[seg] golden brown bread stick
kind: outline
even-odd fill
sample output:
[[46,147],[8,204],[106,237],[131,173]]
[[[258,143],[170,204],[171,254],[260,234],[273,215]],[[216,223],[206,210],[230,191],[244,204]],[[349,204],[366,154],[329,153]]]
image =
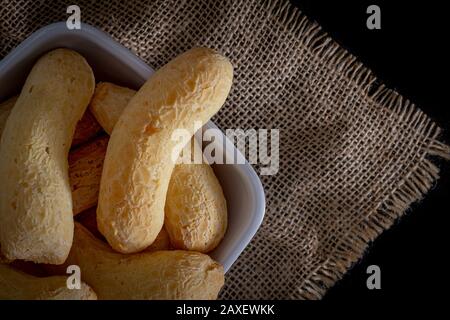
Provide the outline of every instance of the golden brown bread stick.
[[103,129],[110,135],[112,132],[114,127],[123,111],[131,99],[136,93],[136,91],[128,88],[119,86],[108,82],[99,82],[96,86],[89,108],[91,112]]
[[175,248],[203,252],[208,252],[212,250],[220,243],[227,229],[227,208],[225,199],[220,185],[210,166],[206,164],[194,164],[192,165],[177,165],[171,178],[169,186],[168,193],[171,197],[167,199],[165,207],[165,220],[164,224],[170,238],[172,244]]
[[2,253],[9,259],[16,259],[57,264],[64,262],[70,249],[73,235],[73,220],[72,199],[69,181],[67,157],[76,125],[86,109],[94,90],[95,83],[92,71],[84,58],[76,52],[65,49],[57,49],[46,54],[37,61],[27,78],[23,88],[8,118],[1,139],[0,156],[0,238]]
[[98,200],[98,193],[104,158],[109,138],[106,136],[101,136],[88,143],[85,144],[70,152],[68,160],[69,162],[69,174],[72,193],[74,215],[79,213],[96,205]]
[[164,208],[168,186],[176,159],[173,159],[173,152],[178,143],[172,140],[172,134],[177,130],[184,129],[188,134],[184,143],[187,143],[196,130],[194,123],[204,124],[215,114],[224,103],[231,88],[233,69],[229,61],[212,50],[204,48],[195,48],[179,56],[160,69],[145,83],[128,104],[113,129],[108,146],[101,179],[97,212],[98,228],[113,248],[122,253],[138,252],[151,244],[161,229],[164,221]]
[[[164,299],[216,299],[219,292],[224,283],[224,275],[222,266],[214,261],[207,255],[200,253],[181,250],[148,252],[144,251],[140,253],[126,255],[115,252],[105,243],[94,237],[88,230],[78,223],[75,223],[74,242],[70,253],[65,265],[75,264],[80,267],[82,274],[82,279],[88,283],[97,294],[98,299],[136,299],[141,300]],[[60,266],[50,266],[49,270],[57,273],[66,270]]]

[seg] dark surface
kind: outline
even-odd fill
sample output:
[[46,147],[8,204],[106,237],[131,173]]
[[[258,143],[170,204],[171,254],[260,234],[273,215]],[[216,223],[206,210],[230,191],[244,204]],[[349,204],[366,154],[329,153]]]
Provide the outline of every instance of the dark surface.
[[[409,1],[347,1],[295,0],[291,1],[311,19],[315,20],[338,42],[362,61],[389,87],[393,88],[412,101],[434,119],[443,130],[444,141],[449,142],[450,120],[449,91],[448,84],[450,51],[448,47],[448,11],[444,10],[444,1],[420,1],[416,3]],[[449,240],[448,221],[450,194],[450,164],[443,161],[437,161],[441,171],[441,178],[436,185],[421,202],[415,204],[402,219],[389,230],[385,232],[369,247],[364,258],[351,269],[325,296],[325,300],[377,299],[394,301],[400,299],[434,299],[440,297],[449,283],[446,264]],[[366,286],[366,268],[372,264],[380,265],[381,271],[381,290],[368,290]],[[381,30],[369,30],[366,26],[366,9],[371,3],[381,7]]]

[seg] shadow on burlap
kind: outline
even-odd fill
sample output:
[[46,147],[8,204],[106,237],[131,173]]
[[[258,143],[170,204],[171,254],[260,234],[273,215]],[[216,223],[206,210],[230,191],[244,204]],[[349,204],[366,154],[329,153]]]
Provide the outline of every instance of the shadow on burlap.
[[[439,141],[439,128],[407,99],[386,88],[363,66],[298,11],[283,1],[212,1],[113,1],[76,1],[81,8],[82,21],[103,29],[154,67],[159,67],[180,53],[194,46],[208,46],[218,50],[230,58],[235,68],[234,86],[228,100],[214,120],[222,128],[280,129],[280,171],[274,176],[261,176],[267,197],[266,218],[256,236],[229,272],[221,297],[243,299],[318,299],[362,256],[367,245],[404,213],[407,208],[429,190],[438,177],[438,169],[430,160],[430,156],[449,157],[449,148]],[[50,23],[67,19],[66,8],[68,4],[51,1],[0,1],[0,58],[4,56],[35,30]]]

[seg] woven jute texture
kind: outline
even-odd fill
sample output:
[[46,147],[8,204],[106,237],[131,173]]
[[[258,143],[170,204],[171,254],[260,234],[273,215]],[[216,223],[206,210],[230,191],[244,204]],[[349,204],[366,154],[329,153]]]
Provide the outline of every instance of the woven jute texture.
[[[267,203],[265,220],[257,234],[227,275],[221,298],[272,299],[318,299],[362,256],[367,245],[400,217],[410,205],[428,191],[438,177],[438,169],[429,159],[433,156],[449,157],[449,148],[439,141],[439,128],[407,99],[384,87],[357,59],[341,48],[300,12],[286,2],[277,0],[267,1],[246,0],[226,1],[207,0],[191,1],[78,1],[82,21],[102,29],[157,69],[178,54],[195,46],[205,46],[217,49],[231,60],[235,68],[234,86],[226,103],[214,120],[221,128],[280,129],[280,171],[274,176],[261,176],[265,190]],[[71,4],[52,1],[0,1],[0,58],[4,56],[35,30],[50,23],[67,19],[66,7]]]

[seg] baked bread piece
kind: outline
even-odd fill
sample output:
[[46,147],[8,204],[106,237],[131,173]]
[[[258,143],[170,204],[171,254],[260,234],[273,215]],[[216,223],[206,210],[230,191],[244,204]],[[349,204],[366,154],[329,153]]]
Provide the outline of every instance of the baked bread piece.
[[85,111],[93,93],[95,85],[94,77],[91,69],[84,58],[76,52],[65,49],[57,49],[46,54],[37,61],[27,78],[23,88],[8,118],[2,134],[0,148],[0,233],[1,250],[7,259],[21,259],[37,262],[59,264],[64,262],[71,247],[73,235],[73,223],[72,200],[69,181],[67,157],[76,125]]
[[131,253],[140,251],[152,244],[162,227],[164,220],[164,209],[169,182],[177,157],[174,158],[174,149],[180,143],[172,140],[172,134],[177,130],[183,129],[186,133],[185,145],[195,132],[195,123],[203,125],[218,111],[225,101],[231,87],[233,75],[233,68],[228,60],[212,50],[204,48],[195,48],[182,54],[157,71],[142,87],[131,100],[121,115],[112,132],[105,159],[100,187],[97,215],[98,226],[100,231],[115,250],[124,253]]

